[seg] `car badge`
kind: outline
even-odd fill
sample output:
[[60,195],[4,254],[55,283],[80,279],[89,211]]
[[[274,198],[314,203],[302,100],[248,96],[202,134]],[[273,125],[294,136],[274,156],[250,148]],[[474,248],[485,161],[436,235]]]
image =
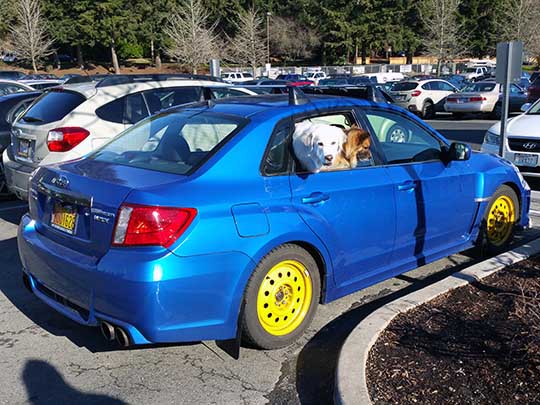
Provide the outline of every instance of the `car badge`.
[[537,144],[533,142],[530,142],[523,144],[523,147],[526,149],[531,150],[536,148]]
[[61,188],[67,188],[69,184],[69,181],[66,176],[61,175],[61,176],[54,178],[53,177],[52,184],[57,186]]

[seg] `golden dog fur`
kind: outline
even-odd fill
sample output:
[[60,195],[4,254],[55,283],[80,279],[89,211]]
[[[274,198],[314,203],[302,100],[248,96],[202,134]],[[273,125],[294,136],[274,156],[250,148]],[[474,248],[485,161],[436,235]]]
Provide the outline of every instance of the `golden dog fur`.
[[347,139],[344,144],[343,144],[339,153],[331,166],[325,168],[326,171],[347,168],[355,168],[358,164],[358,160],[369,159],[371,158],[370,146],[371,142],[370,136],[368,132],[353,125],[347,132],[346,130]]

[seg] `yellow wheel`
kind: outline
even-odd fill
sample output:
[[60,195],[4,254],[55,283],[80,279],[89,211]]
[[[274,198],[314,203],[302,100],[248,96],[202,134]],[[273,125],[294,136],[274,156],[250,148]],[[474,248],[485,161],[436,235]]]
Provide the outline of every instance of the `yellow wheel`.
[[487,248],[490,253],[497,253],[505,249],[512,239],[516,222],[519,217],[519,203],[516,193],[509,186],[502,185],[494,194],[484,216],[483,232],[485,236],[485,243]]
[[315,313],[320,294],[320,279],[319,270],[315,261],[309,253],[297,245],[287,244],[275,249],[262,259],[249,280],[245,293],[241,325],[244,339],[248,344],[265,349],[273,349],[283,347],[292,343],[301,336],[309,325]]
[[263,329],[271,335],[280,336],[293,332],[303,321],[310,307],[312,292],[312,283],[310,274],[303,264],[295,260],[284,260],[270,269],[260,286],[257,298],[257,311],[259,321]]

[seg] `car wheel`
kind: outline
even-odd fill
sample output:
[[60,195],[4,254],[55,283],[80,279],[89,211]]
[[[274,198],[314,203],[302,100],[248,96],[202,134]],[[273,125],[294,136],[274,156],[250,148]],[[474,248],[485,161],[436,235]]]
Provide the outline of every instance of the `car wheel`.
[[507,248],[513,237],[515,225],[519,217],[519,205],[518,198],[513,189],[505,185],[501,185],[493,195],[483,217],[481,237],[482,237],[484,246],[488,252],[492,254],[501,252]]
[[430,101],[425,101],[422,108],[421,113],[421,117],[424,119],[428,119],[433,117],[434,113],[433,108],[434,110],[433,103]]
[[311,322],[316,310],[320,296],[320,279],[318,267],[314,259],[307,251],[296,245],[287,244],[274,249],[260,261],[250,279],[245,291],[241,323],[242,332],[244,341],[250,345],[264,349],[275,349],[287,346],[297,340],[304,332]]
[[497,103],[494,108],[491,114],[491,117],[494,119],[500,120],[502,116],[502,107],[500,103]]
[[386,142],[403,143],[405,143],[409,141],[409,135],[405,128],[397,124],[395,124],[387,131],[386,138]]

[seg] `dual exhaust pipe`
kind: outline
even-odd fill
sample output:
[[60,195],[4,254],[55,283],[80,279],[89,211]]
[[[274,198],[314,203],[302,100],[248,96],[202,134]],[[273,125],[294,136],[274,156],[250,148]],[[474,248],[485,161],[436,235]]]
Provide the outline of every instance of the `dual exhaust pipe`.
[[110,342],[115,341],[122,347],[129,347],[131,344],[130,340],[129,335],[123,328],[114,325],[106,321],[102,321],[100,325],[100,329],[102,334],[105,339]]

